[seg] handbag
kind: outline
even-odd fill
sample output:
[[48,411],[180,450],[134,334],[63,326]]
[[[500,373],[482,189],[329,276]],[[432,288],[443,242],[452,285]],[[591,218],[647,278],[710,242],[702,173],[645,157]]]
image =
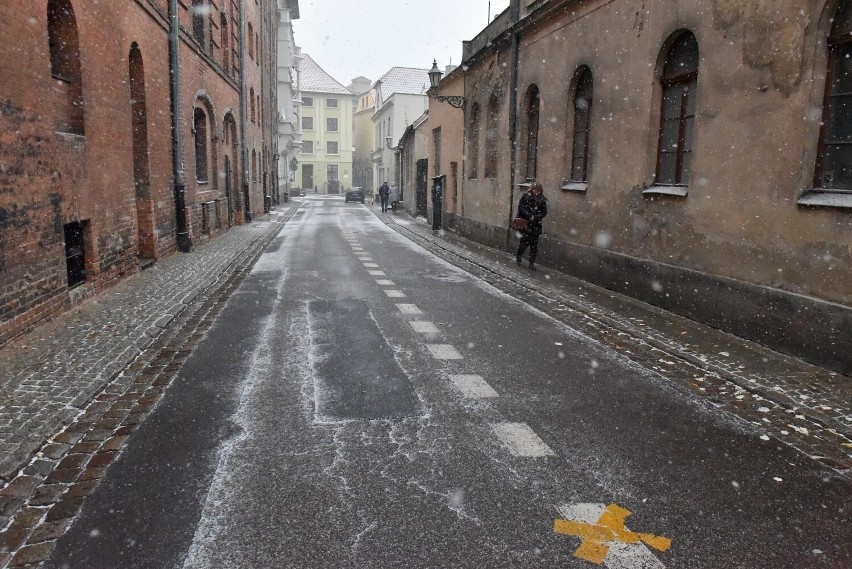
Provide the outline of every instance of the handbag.
[[518,231],[526,231],[528,223],[527,219],[520,217],[516,217],[512,220],[511,227],[512,229]]

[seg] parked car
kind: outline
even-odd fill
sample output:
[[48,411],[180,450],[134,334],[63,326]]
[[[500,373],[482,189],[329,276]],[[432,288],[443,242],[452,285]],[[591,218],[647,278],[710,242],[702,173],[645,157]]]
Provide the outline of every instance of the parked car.
[[365,193],[361,187],[352,187],[346,192],[345,197],[345,202],[348,203],[349,201],[365,203]]

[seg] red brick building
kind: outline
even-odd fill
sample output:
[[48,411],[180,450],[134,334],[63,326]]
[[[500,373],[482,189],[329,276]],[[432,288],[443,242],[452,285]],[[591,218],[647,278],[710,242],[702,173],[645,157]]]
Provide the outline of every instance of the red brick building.
[[0,28],[6,45],[0,52],[0,345],[44,319],[105,288],[175,250],[189,250],[196,241],[221,233],[274,205],[269,188],[275,188],[276,92],[275,80],[276,8],[274,0],[129,0],[121,3],[90,0],[6,0],[0,4]]

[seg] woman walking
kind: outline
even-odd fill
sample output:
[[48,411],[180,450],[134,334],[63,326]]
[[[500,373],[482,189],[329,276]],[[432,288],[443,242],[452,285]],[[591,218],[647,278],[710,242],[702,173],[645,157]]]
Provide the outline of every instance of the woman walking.
[[543,187],[541,183],[534,182],[528,191],[523,194],[519,202],[517,216],[527,220],[526,228],[521,231],[522,235],[516,257],[517,264],[521,264],[523,254],[529,245],[530,250],[529,257],[529,266],[530,270],[536,270],[535,263],[538,250],[538,240],[542,232],[541,222],[547,214],[547,200],[543,195]]

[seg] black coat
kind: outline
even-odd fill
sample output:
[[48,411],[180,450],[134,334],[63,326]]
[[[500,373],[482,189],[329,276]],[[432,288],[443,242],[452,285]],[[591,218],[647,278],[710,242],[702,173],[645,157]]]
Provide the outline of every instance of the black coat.
[[532,236],[539,236],[542,232],[542,227],[541,222],[547,214],[547,199],[543,196],[537,198],[529,191],[524,193],[520,199],[518,207],[518,217],[525,218],[528,222],[527,228],[524,232]]

